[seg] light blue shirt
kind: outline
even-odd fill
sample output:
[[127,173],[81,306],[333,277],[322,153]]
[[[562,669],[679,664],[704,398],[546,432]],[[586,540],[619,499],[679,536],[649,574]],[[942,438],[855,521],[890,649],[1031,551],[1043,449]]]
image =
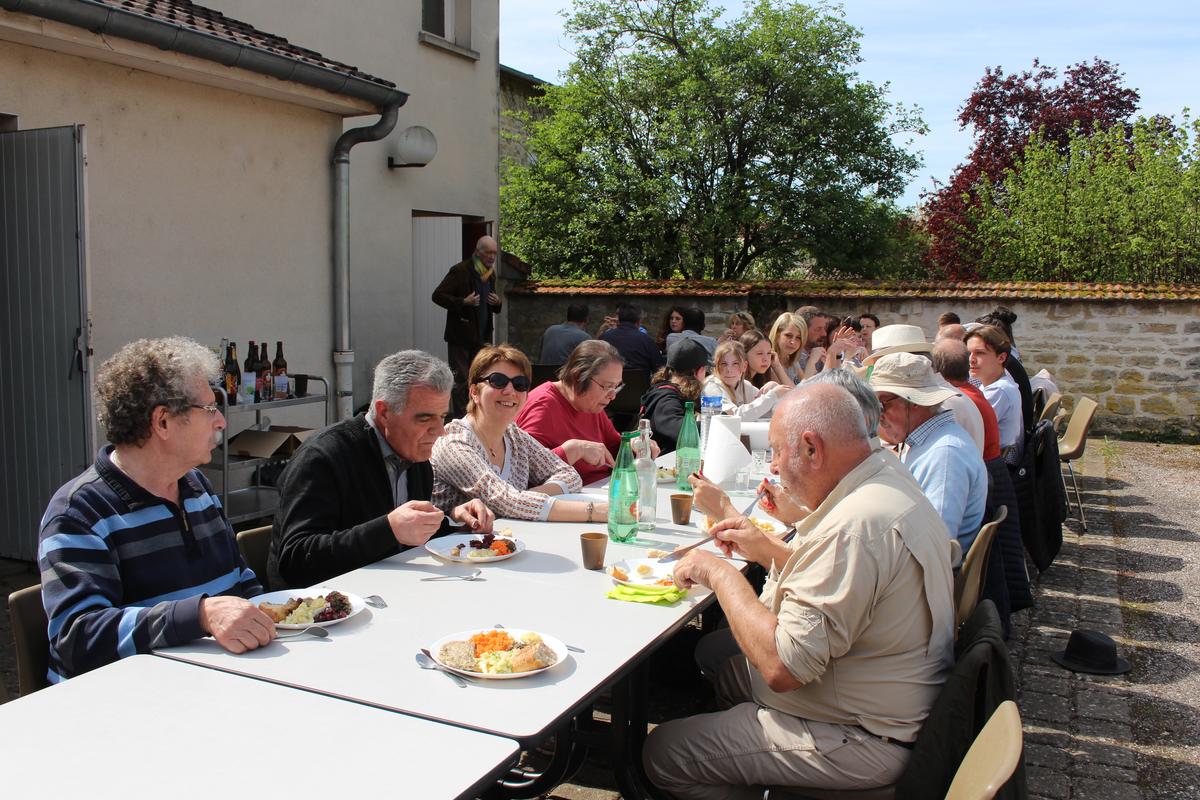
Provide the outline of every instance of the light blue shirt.
[[913,430],[906,439],[901,458],[945,523],[951,535],[957,539],[965,557],[982,524],[988,488],[987,472],[980,451],[968,434],[954,419],[953,412],[943,410]]

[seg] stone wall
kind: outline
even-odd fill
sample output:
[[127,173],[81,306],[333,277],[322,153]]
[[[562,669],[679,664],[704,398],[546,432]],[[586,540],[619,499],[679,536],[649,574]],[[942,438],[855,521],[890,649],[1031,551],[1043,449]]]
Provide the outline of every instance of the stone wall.
[[873,313],[884,323],[918,324],[932,337],[940,313],[953,310],[967,322],[1003,303],[1018,315],[1013,334],[1029,374],[1047,368],[1068,400],[1082,394],[1100,403],[1093,432],[1200,438],[1200,291],[1175,288],[1029,284],[961,284],[952,288],[837,284],[702,284],[624,282],[617,284],[546,285],[533,282],[515,286],[510,293],[509,340],[537,360],[543,329],[564,319],[568,303],[585,301],[591,309],[591,331],[621,302],[629,300],[645,309],[645,327],[654,335],[672,305],[696,305],[707,311],[707,334],[719,335],[733,310],[749,309],[764,329],[780,309],[812,304],[837,315]]

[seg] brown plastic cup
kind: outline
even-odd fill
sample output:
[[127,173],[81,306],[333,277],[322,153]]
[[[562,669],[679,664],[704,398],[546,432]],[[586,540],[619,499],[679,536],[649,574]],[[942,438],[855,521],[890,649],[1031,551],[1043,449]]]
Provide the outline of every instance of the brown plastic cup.
[[295,397],[300,398],[307,396],[308,392],[308,374],[297,374],[292,376],[295,382]]
[[590,570],[599,570],[604,568],[604,560],[608,538],[607,533],[599,532],[583,532],[580,536],[583,566]]
[[674,523],[680,525],[686,525],[690,524],[690,520],[693,502],[693,494],[679,493],[670,495],[672,518]]

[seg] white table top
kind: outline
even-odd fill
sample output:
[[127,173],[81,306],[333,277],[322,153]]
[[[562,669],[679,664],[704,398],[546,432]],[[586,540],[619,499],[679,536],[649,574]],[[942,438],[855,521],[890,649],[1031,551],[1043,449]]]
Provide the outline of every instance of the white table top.
[[[579,538],[581,530],[605,530],[604,524],[519,522],[499,521],[497,529],[509,528],[529,548],[512,559],[479,565],[484,580],[420,581],[431,576],[469,572],[472,565],[448,564],[417,548],[323,583],[361,595],[380,594],[389,604],[388,609],[368,609],[345,622],[328,628],[328,639],[302,637],[238,656],[223,651],[211,638],[163,651],[158,654],[390,709],[528,741],[535,740],[621,673],[625,667],[684,625],[709,592],[698,586],[676,606],[664,607],[607,599],[614,583],[607,574],[582,569]],[[584,649],[541,674],[513,680],[471,680],[468,688],[459,688],[446,675],[417,667],[415,652],[452,633],[489,628],[496,624],[542,632]],[[628,557],[643,557],[648,547],[672,548],[695,540],[700,533],[668,524],[638,544],[608,543],[606,564]],[[659,502],[670,506],[665,491]]]
[[139,798],[284,797],[296,799],[391,795],[426,798],[455,798],[489,784],[519,753],[517,742],[276,685],[152,656],[134,656],[0,706],[0,728],[7,732],[0,754],[0,779],[9,798],[30,796]]

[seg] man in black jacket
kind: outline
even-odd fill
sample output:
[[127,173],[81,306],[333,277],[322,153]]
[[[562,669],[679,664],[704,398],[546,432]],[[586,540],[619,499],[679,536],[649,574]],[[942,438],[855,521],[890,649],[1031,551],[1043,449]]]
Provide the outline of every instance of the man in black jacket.
[[[375,370],[372,403],[367,413],[333,424],[305,442],[279,478],[280,505],[275,517],[268,561],[271,588],[306,587],[386,558],[410,547],[421,546],[435,534],[447,531],[449,521],[430,501],[434,476],[429,460],[435,440],[443,434],[453,378],[447,364],[422,351],[408,349],[384,358]],[[455,507],[450,516],[454,521],[481,533],[492,530],[494,517],[479,499]]]
[[453,398],[455,416],[461,416],[465,413],[467,396],[466,380],[471,362],[483,345],[491,343],[493,332],[493,315],[501,310],[501,300],[496,291],[496,262],[498,251],[497,241],[489,236],[483,236],[478,241],[472,256],[452,266],[432,295],[433,302],[447,311],[444,333],[450,365],[454,376]]

